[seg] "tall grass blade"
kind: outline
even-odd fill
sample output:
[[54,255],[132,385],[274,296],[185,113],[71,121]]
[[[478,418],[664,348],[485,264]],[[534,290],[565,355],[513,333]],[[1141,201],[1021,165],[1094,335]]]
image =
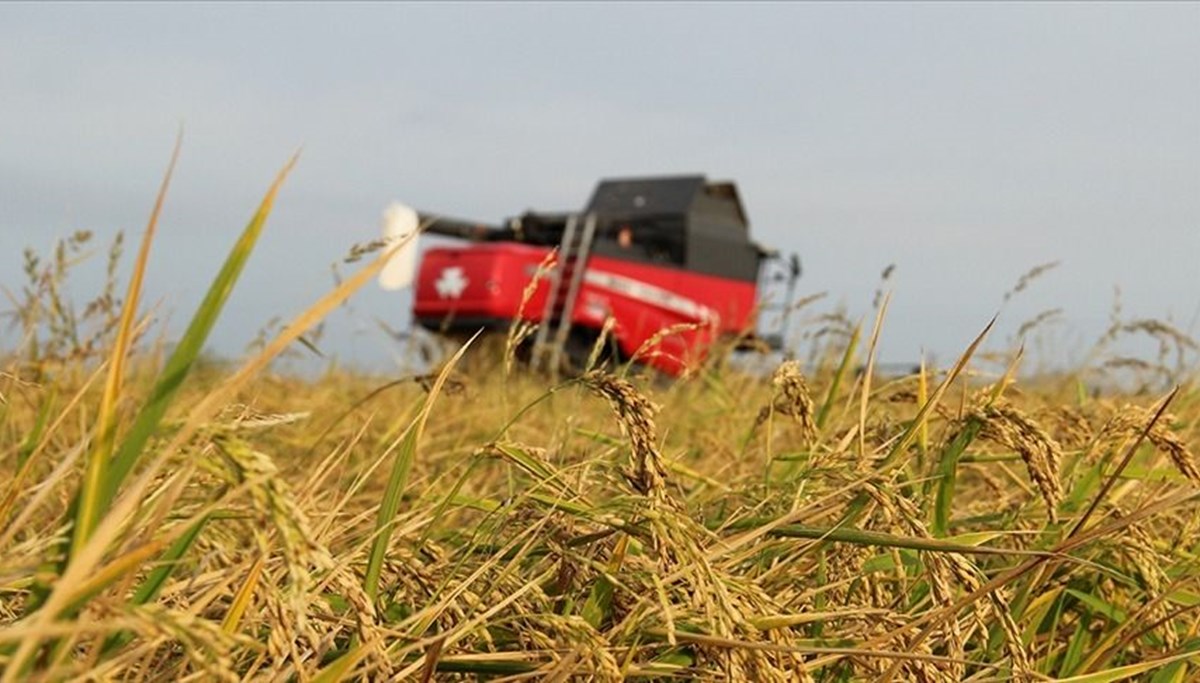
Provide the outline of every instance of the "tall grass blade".
[[970,417],[951,443],[943,450],[938,466],[936,482],[936,493],[931,530],[935,536],[942,537],[948,535],[949,523],[957,479],[957,466],[962,455],[968,446],[972,443],[984,426],[982,421],[974,417]]
[[858,438],[859,456],[861,462],[866,456],[866,424],[871,387],[877,354],[878,343],[882,329],[883,322],[890,302],[891,296],[890,292],[884,296],[879,308],[868,347],[867,364],[863,375],[860,402]]
[[201,351],[261,234],[282,184],[296,163],[298,157],[293,157],[279,173],[227,258],[194,315],[190,324],[167,362],[151,395],[110,464],[103,493],[97,502],[102,511],[106,509],[157,428],[171,402]]
[[[60,573],[65,573],[66,563],[72,561],[88,543],[100,520],[109,510],[123,480],[133,468],[146,445],[156,432],[166,411],[199,354],[261,233],[280,187],[297,160],[294,156],[279,173],[213,282],[174,352],[168,360],[150,396],[116,454],[105,463],[94,458],[73,504],[76,525],[72,533],[70,546],[59,567]],[[51,595],[43,587],[32,592],[26,613],[40,610]],[[113,392],[112,401],[119,392],[120,378],[112,376],[111,368],[104,395]],[[132,318],[137,309],[127,302],[122,312],[122,321]],[[140,259],[148,256],[149,242],[144,238]],[[160,191],[160,201],[151,217],[155,222],[163,194]],[[71,603],[66,603],[64,611],[71,612]]]
[[801,538],[851,544],[851,545],[909,549],[913,550],[967,554],[1013,556],[1046,555],[1040,552],[996,548],[946,540],[905,536],[845,527],[819,528],[800,525],[785,525],[769,531],[770,536],[790,538]]
[[[18,449],[16,462],[18,470],[23,469],[27,461],[31,457],[44,435],[52,412],[56,406],[57,400],[57,390],[52,388],[48,396],[42,402],[33,426]],[[0,513],[0,520],[4,519],[4,515]]]
[[1090,614],[1085,613],[1080,616],[1070,637],[1058,668],[1060,675],[1073,673],[1078,669],[1090,647],[1092,639],[1091,626],[1092,618]]
[[223,621],[221,627],[224,632],[231,634],[237,632],[240,626],[241,620],[247,609],[258,585],[261,574],[264,567],[264,558],[260,556],[255,561],[242,585],[237,592]]
[[366,645],[359,645],[352,648],[322,669],[311,679],[311,683],[338,683],[346,679],[357,664],[363,660],[370,652],[370,648]]
[[96,441],[87,461],[84,478],[77,506],[73,530],[72,549],[80,547],[90,536],[99,518],[109,506],[108,494],[109,463],[116,436],[117,418],[115,409],[122,387],[126,360],[133,338],[134,327],[151,247],[169,186],[181,151],[182,136],[180,132],[140,245],[118,323],[117,332],[108,361],[108,372],[96,420]]
[[[922,350],[919,367],[917,395],[917,405],[925,405],[928,400],[928,370],[924,351]],[[929,439],[928,420],[923,420],[918,427],[917,436],[917,442],[919,458],[918,469],[924,472],[924,461],[929,449]]]
[[996,317],[993,317],[981,332],[968,347],[948,373],[946,378],[938,385],[933,394],[922,406],[917,415],[902,434],[887,456],[886,463],[891,464],[905,451],[912,442],[920,428],[926,421],[947,390],[953,383],[969,362],[996,322]]
[[[976,417],[969,417],[961,430],[943,452],[938,468],[937,487],[932,524],[932,531],[935,536],[946,536],[949,532],[949,520],[957,483],[957,467],[963,454],[984,427],[984,423]],[[989,406],[1000,399],[1004,390],[1013,380],[1024,350],[1022,345],[1009,364],[1000,380],[995,384],[987,402]]]
[[175,541],[158,560],[158,565],[152,570],[130,599],[131,604],[138,605],[148,603],[156,598],[167,580],[176,568],[186,552],[199,536],[204,527],[210,519],[212,515],[205,515]]
[[999,381],[994,385],[987,405],[991,405],[1000,400],[1005,390],[1016,381],[1016,375],[1024,354],[1024,345],[1022,344],[1017,350]]
[[[596,629],[600,629],[607,620],[610,612],[614,591],[614,585],[606,576],[602,575],[596,579],[582,608],[580,614],[586,622]],[[614,574],[619,571],[624,562],[628,547],[629,537],[624,535],[617,540],[607,566],[609,573]]]
[[364,580],[364,589],[370,600],[377,600],[379,591],[379,580],[383,564],[391,538],[393,520],[398,512],[403,492],[407,486],[409,474],[416,456],[417,447],[430,412],[451,371],[480,333],[477,333],[453,355],[441,370],[425,398],[420,412],[402,436],[385,491],[380,505],[375,527],[375,535],[370,552]]
[[89,601],[122,577],[126,576],[149,559],[162,552],[165,543],[155,540],[118,556],[111,562],[95,570],[85,580],[72,585],[67,600],[67,606],[63,609],[63,613],[74,613]]
[[1152,678],[1150,678],[1149,683],[1183,683],[1186,681],[1187,669],[1187,663],[1184,661],[1179,661],[1169,664],[1156,672]]
[[[155,568],[151,570],[129,599],[130,605],[141,605],[149,603],[157,597],[168,579],[178,566],[183,556],[195,541],[212,515],[204,515],[183,534],[173,542],[158,559]],[[102,654],[106,654],[127,643],[132,639],[132,633],[122,632],[111,636],[106,640],[101,650]]]
[[819,431],[825,426],[833,406],[837,399],[837,394],[846,375],[850,370],[854,360],[861,334],[862,326],[860,322],[855,328],[840,361],[839,365],[832,378],[823,403],[814,420]]
[[1138,676],[1170,664],[1192,658],[1197,657],[1200,653],[1196,651],[1190,651],[1171,656],[1162,658],[1114,668],[1103,671],[1063,678],[1055,679],[1057,683],[1112,683]]

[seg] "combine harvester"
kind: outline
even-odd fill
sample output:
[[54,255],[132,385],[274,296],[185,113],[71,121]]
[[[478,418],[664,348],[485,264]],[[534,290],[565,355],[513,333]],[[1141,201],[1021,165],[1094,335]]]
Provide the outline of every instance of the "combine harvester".
[[[415,287],[413,312],[416,325],[446,336],[465,336],[482,329],[506,332],[518,317],[539,326],[524,351],[533,366],[554,371],[578,369],[611,316],[613,320],[611,348],[621,359],[636,359],[672,376],[680,374],[722,339],[743,340],[743,346],[780,346],[800,266],[795,255],[785,262],[750,238],[746,215],[733,182],[710,182],[703,176],[602,180],[582,212],[545,213],[529,211],[500,225],[489,225],[421,213],[397,203],[385,213],[384,238],[397,240],[418,230],[468,241],[462,246],[429,248],[418,263],[414,239],[394,255],[379,276],[384,289]],[[783,300],[770,307],[781,311],[776,335],[758,335],[756,318],[764,309],[759,294],[772,283],[787,282]],[[524,291],[551,250],[558,250],[554,265],[522,307]],[[764,264],[777,263],[770,277]]]

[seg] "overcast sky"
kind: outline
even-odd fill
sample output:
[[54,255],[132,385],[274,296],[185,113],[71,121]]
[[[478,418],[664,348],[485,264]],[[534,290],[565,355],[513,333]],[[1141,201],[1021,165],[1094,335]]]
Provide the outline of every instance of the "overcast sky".
[[[1126,316],[1170,319],[1185,330],[1200,333],[1200,3],[1067,4],[671,4],[0,4],[0,285],[18,285],[21,247],[47,248],[55,238],[82,227],[106,239],[119,230],[140,236],[178,126],[185,126],[184,148],[151,267],[149,289],[181,321],[186,319],[273,175],[298,147],[304,153],[213,341],[225,353],[238,353],[272,315],[293,315],[331,286],[330,264],[377,232],[380,211],[393,198],[452,215],[495,221],[526,209],[579,209],[600,177],[693,172],[738,182],[758,240],[803,256],[802,294],[829,291],[822,311],[843,303],[852,316],[868,315],[881,269],[894,262],[894,300],[882,340],[885,361],[914,361],[923,347],[949,362],[997,310],[1002,314],[994,346],[1002,346],[1022,322],[1044,309],[1062,307],[1065,315],[1048,333],[1061,352],[1081,352],[1103,329],[1118,286]],[[407,325],[407,301],[371,288],[334,319],[326,349],[349,361],[374,363],[389,353],[371,318]],[[1004,306],[1003,295],[1029,267],[1060,259],[1063,264]]]

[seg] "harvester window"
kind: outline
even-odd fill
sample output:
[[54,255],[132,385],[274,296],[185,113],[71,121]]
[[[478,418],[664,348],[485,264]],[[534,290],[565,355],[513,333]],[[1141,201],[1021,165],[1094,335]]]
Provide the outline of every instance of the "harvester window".
[[627,225],[622,225],[617,232],[617,238],[616,240],[619,246],[624,249],[630,249],[633,245],[633,237],[632,228]]
[[634,221],[627,220],[614,222],[600,232],[601,237],[596,242],[597,253],[623,259],[681,266],[685,256],[683,225],[678,220],[666,219],[642,219]]

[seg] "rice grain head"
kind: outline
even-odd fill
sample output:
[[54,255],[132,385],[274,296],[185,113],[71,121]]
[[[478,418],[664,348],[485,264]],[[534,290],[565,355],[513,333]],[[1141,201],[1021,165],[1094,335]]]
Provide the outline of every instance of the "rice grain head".
[[601,371],[591,371],[581,377],[583,384],[594,393],[605,399],[616,417],[621,430],[630,442],[630,466],[625,472],[626,479],[637,492],[653,500],[667,502],[671,500],[666,489],[667,473],[656,443],[656,429],[654,420],[659,408],[643,395],[628,381]]
[[1003,401],[998,401],[992,404],[975,408],[966,417],[979,420],[982,424],[980,436],[1012,450],[1018,454],[1026,466],[1029,475],[1041,494],[1051,522],[1057,522],[1058,516],[1057,509],[1063,498],[1063,491],[1060,479],[1060,469],[1062,458],[1062,447],[1043,429],[1022,411]]
[[[1200,471],[1195,464],[1194,456],[1180,437],[1167,426],[1175,422],[1175,417],[1165,413],[1151,428],[1146,437],[1151,443],[1166,453],[1174,467],[1194,485],[1200,485]],[[1117,411],[1101,430],[1101,435],[1119,435],[1130,436],[1140,432],[1153,417],[1154,412],[1134,405],[1127,405]]]
[[815,408],[806,382],[800,369],[800,361],[790,360],[781,364],[776,370],[772,377],[774,392],[771,404],[760,410],[755,425],[760,425],[766,421],[773,411],[794,419],[800,427],[804,439],[810,442],[816,437],[817,431],[814,418]]

